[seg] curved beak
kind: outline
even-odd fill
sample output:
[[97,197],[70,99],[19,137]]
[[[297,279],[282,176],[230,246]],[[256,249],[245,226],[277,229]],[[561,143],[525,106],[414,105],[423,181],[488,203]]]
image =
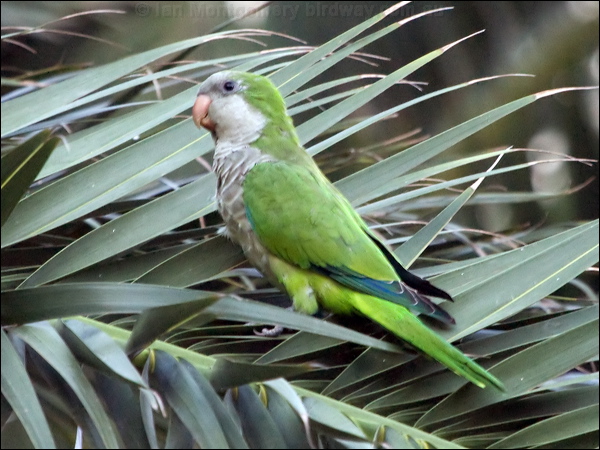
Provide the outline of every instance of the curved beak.
[[216,131],[215,130],[216,124],[212,121],[208,115],[209,108],[212,101],[210,97],[204,94],[200,94],[197,98],[193,106],[192,110],[192,114],[193,120],[197,127],[202,127],[212,132]]

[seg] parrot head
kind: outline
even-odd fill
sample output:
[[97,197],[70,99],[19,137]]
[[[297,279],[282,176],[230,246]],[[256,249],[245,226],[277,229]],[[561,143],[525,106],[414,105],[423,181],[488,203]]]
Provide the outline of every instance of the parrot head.
[[205,128],[211,132],[215,140],[219,141],[251,143],[260,137],[267,125],[274,125],[286,130],[293,127],[291,120],[287,114],[284,101],[277,89],[268,78],[250,73],[231,71],[224,71],[212,75],[201,84],[198,95],[192,110],[192,116],[196,126]]
[[216,153],[223,155],[235,150],[252,149],[251,154],[257,152],[263,155],[267,155],[274,160],[284,160],[308,166],[313,170],[318,171],[314,162],[302,146],[299,140],[292,120],[287,112],[285,102],[275,85],[266,77],[250,73],[233,71],[223,71],[212,75],[201,84],[197,98],[192,109],[192,116],[195,124],[210,131],[216,144]]

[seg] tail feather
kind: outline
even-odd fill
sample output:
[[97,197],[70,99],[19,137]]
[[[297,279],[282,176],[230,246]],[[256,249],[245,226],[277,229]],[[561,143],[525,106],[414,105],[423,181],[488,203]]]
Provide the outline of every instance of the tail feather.
[[480,387],[492,386],[501,391],[505,391],[504,384],[499,380],[431,330],[404,307],[369,296],[358,294],[353,299],[354,307],[364,315],[375,321],[402,339],[406,341],[418,349],[446,366],[454,372]]

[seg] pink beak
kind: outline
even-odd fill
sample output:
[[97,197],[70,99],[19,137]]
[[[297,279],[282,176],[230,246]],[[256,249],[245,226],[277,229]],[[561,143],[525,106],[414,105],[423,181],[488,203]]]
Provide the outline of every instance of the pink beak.
[[197,97],[192,109],[192,114],[193,120],[197,127],[202,127],[214,133],[216,126],[215,122],[212,121],[208,115],[208,111],[212,100],[208,95],[202,94]]

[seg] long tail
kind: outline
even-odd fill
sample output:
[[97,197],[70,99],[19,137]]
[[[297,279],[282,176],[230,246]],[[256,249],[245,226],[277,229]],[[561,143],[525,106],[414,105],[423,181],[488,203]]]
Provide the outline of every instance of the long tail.
[[454,372],[480,387],[492,386],[501,391],[506,391],[502,382],[424,325],[420,320],[404,307],[368,296],[357,293],[353,298],[352,304],[364,315],[378,323],[399,337],[446,366]]

